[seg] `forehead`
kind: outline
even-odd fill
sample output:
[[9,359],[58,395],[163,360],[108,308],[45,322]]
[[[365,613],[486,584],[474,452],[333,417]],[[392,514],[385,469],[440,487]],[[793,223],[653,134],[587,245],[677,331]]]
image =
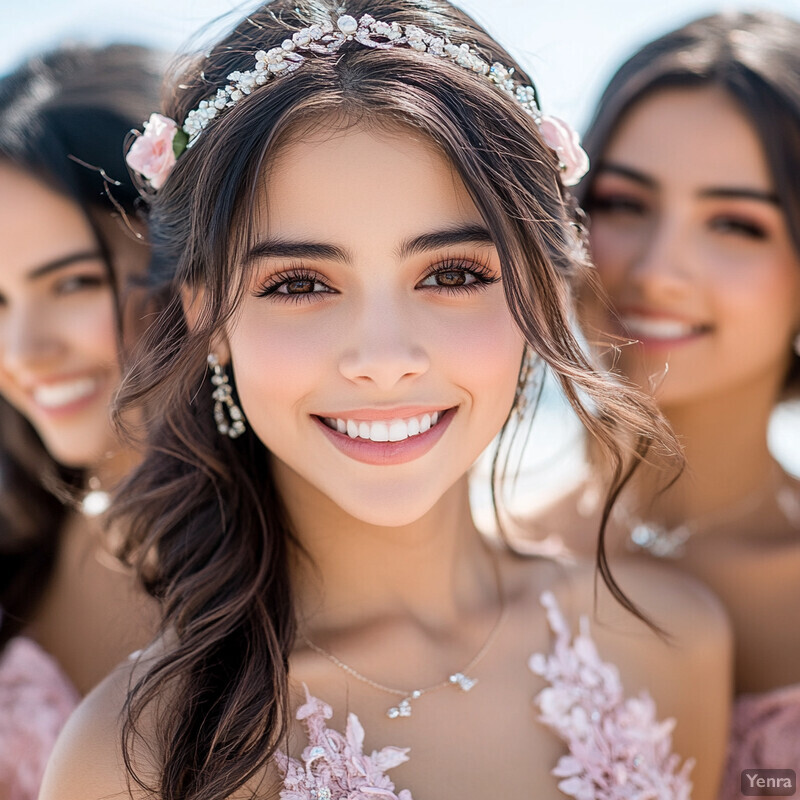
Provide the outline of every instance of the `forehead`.
[[259,233],[271,236],[294,237],[337,243],[354,250],[391,246],[411,235],[460,223],[481,223],[481,217],[460,177],[445,156],[423,135],[410,129],[355,125],[332,125],[287,138],[265,170],[260,219],[257,224]]
[[725,90],[715,87],[662,89],[641,99],[626,113],[610,140],[603,160],[624,164],[654,177],[661,182],[719,186],[739,185],[770,190],[772,181],[763,147],[755,128],[735,100]]
[[3,268],[0,272],[0,280],[10,279],[18,273],[22,275],[31,270],[75,250],[94,249],[96,242],[90,224],[82,208],[70,199],[10,162],[0,159],[0,239],[3,243]]

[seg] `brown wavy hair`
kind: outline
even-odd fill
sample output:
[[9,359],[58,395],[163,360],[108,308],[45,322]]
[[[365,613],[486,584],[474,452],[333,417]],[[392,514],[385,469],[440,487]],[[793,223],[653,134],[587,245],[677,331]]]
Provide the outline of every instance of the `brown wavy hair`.
[[[800,22],[775,12],[729,12],[703,17],[646,44],[621,65],[602,94],[592,121],[584,137],[584,146],[590,156],[592,167],[577,189],[577,197],[591,214],[593,181],[603,162],[604,152],[625,116],[640,101],[663,89],[717,87],[730,96],[753,127],[763,148],[777,198],[796,252],[800,258],[800,134]],[[788,394],[800,393],[800,357],[794,352],[783,388]]]
[[[153,196],[150,217],[153,291],[161,309],[123,386],[121,409],[132,405],[144,408],[150,449],[119,495],[112,519],[129,532],[123,556],[137,566],[147,588],[164,605],[163,634],[170,643],[168,651],[130,690],[123,729],[123,751],[132,779],[164,800],[222,800],[261,772],[287,729],[287,669],[295,638],[295,621],[288,565],[298,546],[271,472],[270,454],[251,431],[233,441],[216,433],[205,360],[213,338],[231,316],[243,287],[239,263],[253,236],[250,211],[278,148],[298,130],[329,122],[411,128],[434,143],[454,165],[491,232],[503,266],[507,303],[532,352],[555,372],[578,415],[609,454],[615,470],[607,508],[636,460],[654,443],[672,445],[668,431],[648,401],[593,367],[577,340],[570,320],[572,288],[585,270],[579,223],[559,178],[557,157],[544,143],[531,117],[482,77],[446,61],[408,49],[369,50],[354,43],[345,45],[335,57],[310,56],[299,71],[263,86],[218,117],[180,158],[163,187]],[[336,4],[319,0],[277,0],[256,10],[180,77],[165,113],[180,122],[236,70],[250,67],[254,52],[276,45],[297,30],[334,17]],[[457,43],[470,42],[484,57],[516,68],[522,81],[530,81],[512,57],[469,17],[443,0],[350,0],[347,13],[418,26]],[[145,743],[159,765],[154,776],[137,769],[133,753],[145,709],[155,709],[157,724],[147,726],[154,739]],[[205,289],[198,323],[188,329],[182,305],[182,292]],[[599,561],[604,578],[621,601],[634,608],[615,584],[605,561],[601,537]],[[168,704],[157,701],[164,690],[171,692]]]

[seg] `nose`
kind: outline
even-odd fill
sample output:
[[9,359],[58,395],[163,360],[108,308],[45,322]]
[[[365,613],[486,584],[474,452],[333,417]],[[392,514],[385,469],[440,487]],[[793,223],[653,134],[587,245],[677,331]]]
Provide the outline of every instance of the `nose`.
[[32,304],[25,304],[12,308],[6,308],[0,317],[0,355],[4,369],[13,372],[31,371],[52,365],[62,354],[63,349],[58,341],[58,337],[53,335],[46,316]]
[[685,223],[681,219],[674,217],[661,217],[654,221],[637,255],[632,261],[629,278],[644,299],[665,300],[682,295],[695,277],[695,266],[690,234]]
[[339,363],[340,373],[350,381],[361,384],[370,385],[387,394],[399,385],[425,373],[430,368],[430,359],[426,348],[423,343],[419,325],[415,326],[410,314],[402,306],[401,302],[384,297],[368,303],[352,322],[349,340],[342,353]]

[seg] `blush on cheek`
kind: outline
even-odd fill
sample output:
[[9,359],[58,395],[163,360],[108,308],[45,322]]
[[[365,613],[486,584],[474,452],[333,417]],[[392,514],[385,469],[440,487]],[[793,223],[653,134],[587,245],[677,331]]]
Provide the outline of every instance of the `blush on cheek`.
[[463,374],[468,377],[467,386],[474,387],[475,393],[480,391],[491,395],[494,400],[507,397],[509,408],[512,401],[519,374],[520,365],[524,349],[524,342],[504,305],[501,313],[484,314],[476,318],[468,320],[469,324],[448,327],[442,338],[446,345],[445,359],[451,363],[462,365]]

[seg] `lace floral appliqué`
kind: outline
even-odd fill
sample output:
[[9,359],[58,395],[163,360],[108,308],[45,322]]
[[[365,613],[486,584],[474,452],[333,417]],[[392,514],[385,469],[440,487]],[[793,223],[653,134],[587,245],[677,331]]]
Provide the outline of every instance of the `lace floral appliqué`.
[[306,687],[306,702],[297,710],[297,719],[301,721],[307,732],[308,743],[299,761],[279,751],[276,755],[277,765],[283,776],[284,787],[279,796],[283,800],[413,800],[409,790],[403,790],[396,794],[391,780],[385,775],[385,771],[408,761],[408,748],[386,747],[369,755],[363,753],[364,730],[357,716],[350,712],[344,735],[327,727],[326,721],[332,717],[332,710],[330,706],[309,694]]
[[535,703],[540,712],[540,720],[569,745],[569,755],[562,756],[552,774],[561,779],[558,786],[564,794],[577,800],[689,800],[691,793],[689,774],[694,762],[690,759],[679,769],[680,757],[671,753],[671,733],[675,724],[673,718],[658,722],[654,700],[645,692],[634,698],[625,699],[618,671],[614,666],[602,661],[589,634],[588,621],[584,616],[580,622],[580,632],[571,643],[571,633],[552,594],[546,591],[540,598],[556,640],[553,655],[534,654],[529,661],[530,669],[551,684],[537,695]]

